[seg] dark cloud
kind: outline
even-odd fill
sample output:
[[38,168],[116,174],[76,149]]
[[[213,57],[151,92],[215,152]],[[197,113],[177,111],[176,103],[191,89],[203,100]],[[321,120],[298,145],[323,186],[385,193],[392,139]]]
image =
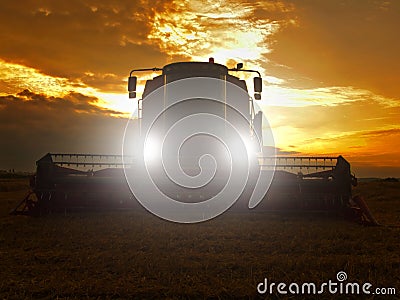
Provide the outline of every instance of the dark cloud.
[[301,154],[300,152],[294,151],[284,150],[278,147],[264,146],[263,145],[262,153],[266,156],[270,156],[274,153],[276,153],[276,155],[286,156]]
[[79,80],[89,86],[99,89],[104,92],[126,92],[126,84],[121,82],[129,75],[125,74],[121,77],[111,73],[101,74],[87,73],[82,76]]
[[392,135],[400,135],[400,128],[395,128],[397,129],[381,130],[375,130],[363,133],[364,136],[373,137],[385,136]]
[[277,152],[275,153],[278,155],[285,156],[298,155],[302,153],[297,151],[292,151],[284,150],[280,148],[277,148]]
[[119,114],[116,112],[100,108],[92,104],[98,99],[73,92],[63,98],[51,97],[25,90],[15,96],[11,95],[0,97],[0,134],[2,138],[0,164],[0,169],[7,169],[14,168],[20,170],[33,170],[35,166],[35,161],[47,152],[100,153],[121,154],[122,140],[126,119],[113,117],[109,114]]

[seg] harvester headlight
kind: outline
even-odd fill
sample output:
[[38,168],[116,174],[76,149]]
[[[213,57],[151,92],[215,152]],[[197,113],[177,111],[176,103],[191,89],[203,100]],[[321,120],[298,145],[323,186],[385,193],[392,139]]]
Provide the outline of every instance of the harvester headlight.
[[147,136],[147,137],[144,143],[144,154],[143,152],[145,162],[147,163],[151,163],[155,161],[160,157],[161,153],[161,147],[160,143],[155,136]]
[[255,157],[257,152],[258,152],[258,148],[256,144],[255,140],[254,140],[249,137],[243,137],[242,135],[242,140],[245,146],[247,153],[249,159],[251,159]]

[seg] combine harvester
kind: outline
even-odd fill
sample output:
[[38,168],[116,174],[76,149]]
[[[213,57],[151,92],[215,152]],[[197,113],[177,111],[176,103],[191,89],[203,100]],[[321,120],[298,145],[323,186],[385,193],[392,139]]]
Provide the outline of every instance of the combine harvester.
[[[125,178],[124,167],[135,173],[135,157],[116,155],[48,153],[36,162],[36,174],[30,181],[31,190],[12,213],[19,214],[43,214],[60,211],[110,209],[143,209],[132,193]],[[350,165],[342,156],[334,157],[318,157],[263,155],[259,147],[258,153],[254,153],[252,169],[257,171],[262,180],[274,171],[273,180],[266,196],[255,209],[264,210],[338,211],[343,212],[351,210],[352,204],[352,187],[358,182],[350,169]],[[151,80],[147,80],[143,94],[143,99],[138,100],[138,117],[136,121],[140,127],[146,122],[151,110],[168,102],[168,95],[161,99],[153,99],[150,93],[161,88],[166,89],[167,84],[182,79],[198,77],[215,78],[238,87],[248,96],[237,99],[227,99],[236,103],[226,103],[220,116],[231,122],[235,122],[235,117],[229,115],[226,104],[235,106],[246,118],[249,122],[245,132],[250,141],[258,137],[262,142],[262,111],[255,112],[253,98],[248,93],[246,82],[230,74],[234,72],[250,72],[258,74],[254,79],[254,99],[261,100],[262,84],[261,74],[257,71],[244,69],[241,63],[235,69],[228,69],[225,65],[216,64],[211,58],[209,62],[187,62],[173,63],[160,68],[131,70],[128,84],[129,98],[136,98],[136,87],[137,77],[131,75],[135,72],[145,71],[162,72]],[[172,192],[179,201],[201,201],[209,191],[202,189],[198,191],[192,189],[186,190],[181,188]],[[255,183],[251,179],[238,201],[232,208],[248,209],[247,202]],[[365,203],[357,197],[359,211],[369,223],[376,224]],[[201,99],[191,113],[213,111],[216,107],[207,107],[208,102]]]

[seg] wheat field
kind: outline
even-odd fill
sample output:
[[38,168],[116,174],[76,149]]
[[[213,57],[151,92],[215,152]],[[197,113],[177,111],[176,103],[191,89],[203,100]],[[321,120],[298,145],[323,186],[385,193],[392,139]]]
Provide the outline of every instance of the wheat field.
[[[1,179],[0,187],[0,299],[56,298],[75,299],[225,299],[239,298],[249,299],[266,297],[257,293],[257,284],[265,279],[275,282],[321,282],[336,278],[338,271],[345,271],[352,282],[369,282],[376,287],[395,287],[399,298],[400,288],[400,238],[400,183],[380,182],[361,183],[353,193],[363,195],[376,218],[383,224],[394,226],[367,227],[332,215],[320,214],[244,213],[230,212],[205,223],[188,225],[171,223],[144,212],[127,211],[121,212],[93,212],[49,215],[40,217],[12,216],[7,214],[23,197],[27,190],[27,179],[11,180]],[[336,295],[323,294],[324,299],[343,299]],[[295,299],[314,299],[313,296],[296,295]],[[286,299],[275,293],[267,296]],[[343,298],[356,299],[360,297],[347,295]],[[381,299],[390,299],[394,296],[386,296]],[[375,296],[365,299],[380,299]]]

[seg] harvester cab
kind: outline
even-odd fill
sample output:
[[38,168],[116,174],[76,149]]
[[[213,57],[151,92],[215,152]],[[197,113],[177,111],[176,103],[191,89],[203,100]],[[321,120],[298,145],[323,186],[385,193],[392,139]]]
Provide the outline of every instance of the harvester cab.
[[[236,67],[229,69],[223,65],[215,63],[213,58],[209,58],[209,62],[180,62],[167,65],[162,68],[133,69],[130,73],[128,80],[128,86],[129,98],[136,98],[138,77],[132,74],[142,72],[161,72],[161,75],[157,76],[152,79],[146,81],[142,99],[138,99],[137,104],[137,109],[139,122],[145,122],[147,111],[152,111],[151,106],[158,106],[163,105],[165,109],[174,110],[167,107],[171,100],[171,95],[167,95],[167,88],[168,84],[179,80],[183,80],[191,78],[214,78],[222,81],[221,87],[216,88],[218,96],[224,101],[223,105],[219,105],[223,112],[222,116],[226,121],[229,117],[229,108],[237,109],[249,122],[250,134],[253,138],[258,138],[260,143],[262,139],[262,111],[255,112],[253,98],[249,96],[245,80],[243,80],[230,74],[230,72],[246,72],[258,74],[253,78],[254,86],[254,100],[261,100],[262,84],[262,80],[260,71],[243,69],[243,63],[238,63]],[[207,112],[207,107],[211,110],[216,108],[204,99],[198,105],[202,107],[194,108],[196,105],[192,100],[191,104],[190,113],[199,112]],[[243,90],[243,94],[236,97],[229,97],[229,85],[237,86]],[[161,88],[165,89],[162,102],[151,98],[150,94]],[[147,102],[142,100],[148,98]],[[189,110],[184,112],[188,114]],[[231,111],[231,115],[235,114]]]
[[[137,149],[143,149],[144,153],[135,154],[140,158],[143,154],[147,169],[157,181],[163,183],[157,186],[171,198],[177,201],[192,202],[206,200],[224,189],[224,184],[235,177],[231,175],[232,168],[242,171],[243,175],[249,173],[249,177],[256,177],[259,167],[257,157],[262,151],[263,136],[262,131],[262,110],[255,111],[254,98],[261,99],[262,85],[261,74],[255,70],[244,69],[241,63],[230,69],[223,65],[215,63],[212,58],[207,62],[181,62],[168,64],[162,68],[136,69],[131,71],[128,81],[129,98],[136,98],[138,78],[133,74],[141,72],[160,72],[161,74],[145,82],[142,98],[137,101],[137,116],[136,123],[138,134],[129,145],[139,140]],[[231,74],[239,74],[244,72],[257,74],[253,80],[254,99],[250,97],[245,80]],[[167,172],[159,172],[165,169],[166,163],[176,160],[178,152],[179,162]],[[184,184],[170,185],[171,177]],[[214,178],[205,188],[204,177]],[[159,150],[162,142],[162,157]],[[187,136],[182,139],[182,134],[186,132]],[[124,152],[135,156],[134,152]],[[248,184],[244,189],[251,190]],[[186,174],[193,178],[187,178]],[[255,185],[253,178],[251,183]]]

